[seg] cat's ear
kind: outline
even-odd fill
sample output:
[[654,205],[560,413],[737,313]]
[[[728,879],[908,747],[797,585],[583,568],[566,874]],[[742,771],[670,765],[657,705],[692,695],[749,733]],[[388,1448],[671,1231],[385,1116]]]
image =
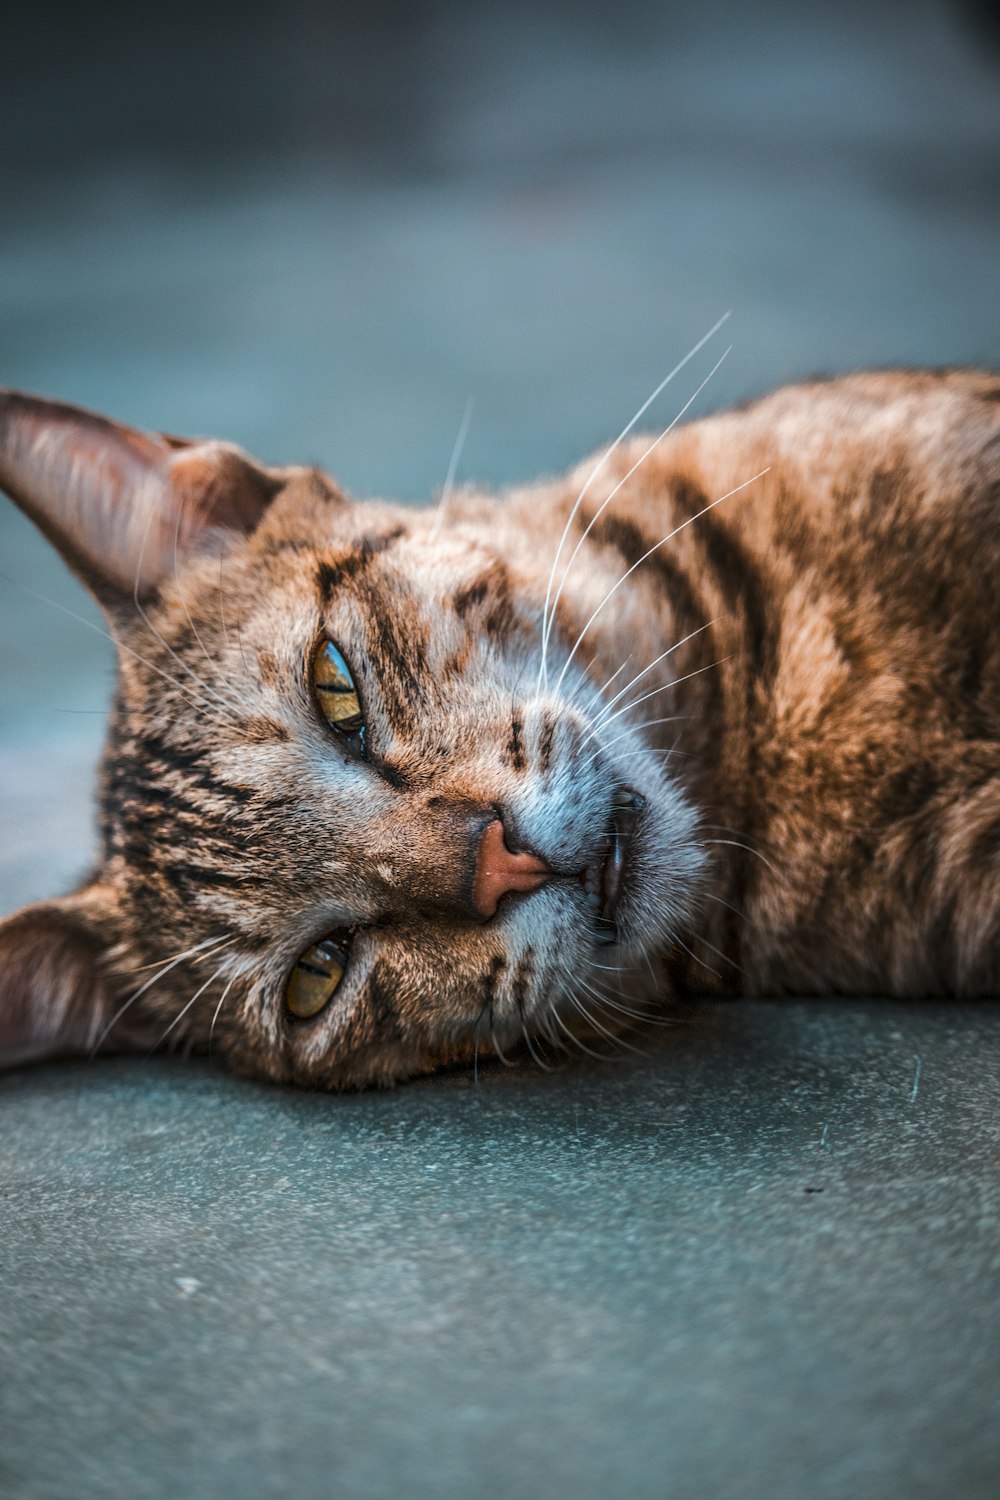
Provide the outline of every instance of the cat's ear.
[[245,534],[253,530],[286,477],[283,471],[264,469],[233,445],[210,441],[191,441],[131,428],[78,408],[11,391],[0,390],[0,485],[52,541],[75,572],[108,608],[151,593],[175,568],[178,554],[198,545],[210,530],[234,531]]
[[94,1047],[112,1018],[112,998],[102,975],[101,960],[109,945],[108,910],[112,903],[107,888],[95,884],[72,896],[27,907],[0,923],[0,1068],[56,1057],[86,1054]]

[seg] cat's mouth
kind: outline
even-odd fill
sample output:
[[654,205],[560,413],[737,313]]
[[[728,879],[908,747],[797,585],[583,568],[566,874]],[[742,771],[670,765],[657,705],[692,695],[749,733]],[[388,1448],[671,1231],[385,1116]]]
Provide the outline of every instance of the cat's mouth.
[[581,873],[581,883],[596,903],[595,934],[597,941],[605,946],[619,941],[618,911],[625,888],[632,842],[639,815],[646,802],[640,794],[629,789],[623,789],[616,794],[610,823],[605,837],[606,847]]

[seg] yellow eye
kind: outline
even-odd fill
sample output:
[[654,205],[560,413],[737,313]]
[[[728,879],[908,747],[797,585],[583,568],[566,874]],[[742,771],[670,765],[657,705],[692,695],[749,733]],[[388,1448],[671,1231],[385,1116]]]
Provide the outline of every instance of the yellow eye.
[[293,968],[286,984],[285,1003],[289,1012],[298,1019],[308,1019],[318,1014],[332,998],[342,980],[348,961],[347,949],[331,939],[325,939],[308,948],[300,957]]
[[344,734],[354,735],[364,728],[359,699],[350,671],[342,654],[331,641],[320,643],[314,654],[312,668],[312,680],[316,698],[323,716],[332,727]]

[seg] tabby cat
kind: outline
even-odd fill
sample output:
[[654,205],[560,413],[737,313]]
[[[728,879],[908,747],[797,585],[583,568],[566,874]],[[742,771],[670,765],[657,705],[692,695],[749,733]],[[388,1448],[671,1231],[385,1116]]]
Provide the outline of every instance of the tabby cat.
[[523,1042],[543,1061],[554,1045],[592,1045],[686,993],[972,995],[1000,990],[1000,378],[985,372],[866,374],[786,388],[745,408],[642,439],[627,432],[572,474],[495,496],[469,489],[426,511],[352,499],[315,468],[264,468],[231,445],[149,434],[37,397],[0,392],[0,482],[96,595],[118,650],[118,682],[100,783],[100,859],[90,880],[70,896],[24,908],[0,926],[0,1053],[8,1062],[109,1049],[211,1048],[243,1072],[331,1089],[379,1084]]

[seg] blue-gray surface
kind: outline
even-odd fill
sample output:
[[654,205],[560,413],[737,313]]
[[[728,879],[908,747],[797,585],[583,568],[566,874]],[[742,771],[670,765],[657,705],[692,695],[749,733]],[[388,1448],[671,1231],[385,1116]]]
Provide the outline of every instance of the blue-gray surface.
[[[649,1058],[449,1076],[383,1095],[335,1100],[254,1087],[199,1064],[110,1062],[25,1072],[0,1081],[0,1492],[20,1500],[115,1496],[666,1496],[680,1499],[995,1496],[1000,1480],[999,1008],[828,1002],[712,1006],[648,1041]],[[220,433],[274,460],[319,459],[356,490],[420,498],[440,486],[468,396],[476,403],[460,476],[498,483],[565,464],[614,434],[683,351],[730,305],[733,351],[702,399],[719,405],[797,375],[867,363],[997,361],[1000,97],[987,20],[970,5],[585,5],[372,7],[368,19],[295,0],[231,16],[182,6],[140,22],[126,6],[21,16],[0,98],[0,382],[42,390],[170,430]],[[10,507],[0,520],[0,904],[54,892],[85,868],[90,846],[90,781],[110,679],[106,642],[21,585],[97,622],[87,600]],[[693,385],[649,415],[663,426]]]
[[434,1080],[388,1095],[333,1099],[229,1082],[207,1068],[113,1064],[20,1077],[4,1093],[5,1296],[0,1315],[8,1377],[4,1460],[10,1493],[44,1496],[435,1496],[724,1497],[996,1497],[1000,1126],[995,1097],[1000,1035],[992,1007],[726,1004],[673,1029],[645,1060],[570,1066],[556,1079],[523,1069]]

